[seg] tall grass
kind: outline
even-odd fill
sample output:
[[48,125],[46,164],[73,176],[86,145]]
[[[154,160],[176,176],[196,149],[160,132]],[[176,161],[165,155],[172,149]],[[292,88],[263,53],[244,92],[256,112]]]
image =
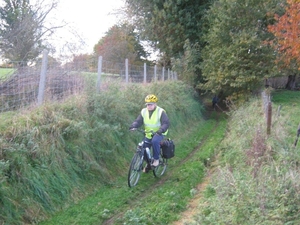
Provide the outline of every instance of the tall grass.
[[84,96],[75,96],[64,103],[56,104],[47,104],[31,111],[11,114],[3,114],[6,120],[1,119],[0,128],[0,223],[13,224],[34,224],[51,214],[62,209],[99,189],[103,185],[111,185],[121,175],[128,172],[124,170],[132,156],[136,142],[141,136],[132,136],[128,130],[129,125],[136,117],[144,105],[144,97],[151,92],[158,96],[160,106],[166,109],[171,121],[170,135],[175,135],[181,131],[186,124],[201,119],[202,107],[197,100],[194,92],[182,82],[166,82],[147,85],[133,84],[124,85],[117,83],[108,85],[106,89],[98,94],[91,94]]
[[[232,113],[228,134],[222,143],[223,148],[221,152],[220,163],[216,173],[215,173],[209,186],[206,191],[206,195],[199,207],[199,214],[194,218],[197,224],[278,224],[300,224],[300,172],[300,159],[299,146],[295,147],[293,145],[297,133],[297,129],[299,122],[299,115],[300,105],[299,100],[300,92],[282,91],[272,93],[273,111],[271,136],[266,136],[266,121],[262,110],[261,99],[253,99],[249,104]],[[281,105],[280,113],[278,113],[279,105]]]

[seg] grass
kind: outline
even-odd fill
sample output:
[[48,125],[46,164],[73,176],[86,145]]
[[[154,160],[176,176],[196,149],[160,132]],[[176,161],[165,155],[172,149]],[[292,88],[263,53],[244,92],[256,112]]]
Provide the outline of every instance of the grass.
[[[63,103],[46,104],[31,111],[25,111],[13,114],[2,114],[6,121],[1,120],[0,141],[1,148],[0,178],[1,182],[0,191],[0,205],[2,209],[0,213],[0,221],[11,224],[28,223],[32,224],[45,219],[54,214],[68,208],[86,197],[103,190],[107,187],[116,188],[122,185],[118,181],[120,177],[126,177],[130,160],[132,156],[137,142],[141,139],[141,135],[132,135],[128,130],[129,125],[136,117],[144,105],[143,98],[149,93],[157,93],[160,105],[166,109],[172,124],[169,134],[171,138],[182,137],[182,130],[187,130],[191,123],[204,121],[200,113],[204,110],[195,97],[192,89],[181,82],[165,82],[148,85],[132,84],[124,86],[115,83],[108,86],[106,90],[96,94],[81,96],[74,96]],[[176,143],[180,144],[180,138]],[[142,181],[139,187],[143,187]],[[144,183],[145,187],[150,183]],[[109,211],[118,211],[115,209]],[[94,211],[90,209],[86,211]]]
[[[199,212],[195,217],[195,224],[299,224],[300,187],[299,180],[299,146],[293,147],[298,125],[299,100],[299,92],[272,92],[273,110],[271,135],[266,135],[266,123],[262,108],[261,99],[253,99],[239,109],[231,112],[229,119],[212,111],[207,121],[203,119],[203,107],[195,96],[192,89],[180,82],[165,82],[148,85],[133,84],[125,86],[113,84],[99,94],[76,97],[61,104],[45,105],[34,111],[12,114],[3,114],[0,126],[1,143],[0,160],[0,205],[2,209],[0,213],[0,223],[14,224],[170,224],[180,218],[180,213],[185,210],[189,201],[194,195],[196,186],[202,182],[214,158],[218,155],[217,168],[200,202]],[[128,132],[128,126],[135,119],[143,104],[143,97],[149,93],[157,93],[160,105],[165,108],[172,122],[169,134],[176,144],[176,156],[170,160],[166,174],[157,180],[151,173],[143,174],[137,186],[133,188],[127,187],[127,172],[135,147],[141,136]],[[279,113],[277,109],[281,105]]]
[[246,105],[232,113],[226,137],[221,143],[222,149],[217,171],[214,175],[199,205],[199,211],[194,219],[195,224],[270,224],[299,224],[300,220],[299,211],[300,198],[299,167],[299,146],[295,147],[293,146],[299,121],[299,113],[300,105],[298,100],[300,93],[291,91],[273,91],[272,96],[273,107],[271,134],[266,135],[266,120],[262,110],[261,99],[253,99]]
[[0,68],[0,79],[4,78],[9,75],[12,74],[15,70],[16,69],[8,68]]
[[[143,174],[137,186],[133,188],[127,188],[127,178],[126,174],[118,178],[115,183],[109,186],[100,187],[98,191],[64,211],[54,216],[41,224],[102,224],[111,217],[113,217],[111,224],[169,224],[173,221],[178,219],[179,213],[185,209],[188,201],[192,198],[191,192],[202,180],[206,173],[205,163],[213,156],[218,145],[223,137],[227,121],[223,120],[217,124],[217,120],[209,120],[197,123],[181,135],[180,139],[176,140],[176,156],[170,160],[167,172],[164,176],[159,179],[153,177],[151,173],[147,174]],[[191,157],[191,152],[199,147],[201,146],[200,150],[195,151]],[[128,165],[124,170],[128,171]],[[217,125],[219,129],[215,129]]]

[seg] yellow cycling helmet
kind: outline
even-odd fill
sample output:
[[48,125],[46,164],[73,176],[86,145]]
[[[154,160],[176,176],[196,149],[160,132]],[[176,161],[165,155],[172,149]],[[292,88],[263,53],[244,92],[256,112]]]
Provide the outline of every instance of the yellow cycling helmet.
[[155,103],[159,100],[158,99],[155,95],[151,94],[150,94],[145,97],[145,101],[146,105],[148,103]]

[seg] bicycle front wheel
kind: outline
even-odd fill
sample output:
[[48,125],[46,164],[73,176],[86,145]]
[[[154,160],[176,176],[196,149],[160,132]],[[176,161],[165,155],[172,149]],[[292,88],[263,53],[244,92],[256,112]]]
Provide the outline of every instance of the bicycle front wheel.
[[167,159],[160,157],[159,161],[159,165],[153,169],[153,173],[155,177],[159,177],[163,175],[165,172],[167,168]]
[[129,170],[128,175],[128,186],[131,187],[136,186],[138,182],[143,168],[142,169],[143,163],[143,158],[141,152],[136,152],[132,159]]

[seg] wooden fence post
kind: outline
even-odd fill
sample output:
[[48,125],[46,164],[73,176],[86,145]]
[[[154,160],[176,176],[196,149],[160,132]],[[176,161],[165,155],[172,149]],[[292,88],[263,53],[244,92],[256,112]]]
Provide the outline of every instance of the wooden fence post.
[[300,135],[300,122],[297,129],[297,134],[296,139],[294,143],[294,147],[298,146],[297,145],[298,140]]
[[48,59],[48,52],[49,51],[45,50],[43,52],[42,66],[41,69],[39,85],[38,94],[38,105],[41,105],[43,103],[44,97],[45,88],[46,80],[47,67]]
[[268,102],[268,106],[267,109],[268,107],[267,116],[267,134],[270,135],[271,131],[271,127],[272,111],[272,106],[271,101]]
[[157,80],[157,65],[154,65],[154,82],[158,81]]
[[100,91],[101,80],[102,68],[102,56],[99,56],[98,61],[98,70],[97,79],[96,88],[96,92],[99,93]]
[[281,116],[280,115],[280,111],[282,106],[280,105],[279,104],[277,111],[277,117]]
[[128,71],[128,59],[125,59],[125,69],[126,83],[130,82],[129,81],[129,77],[128,79],[129,76]]
[[146,63],[144,63],[144,84],[148,83],[147,82],[147,78],[146,67]]

